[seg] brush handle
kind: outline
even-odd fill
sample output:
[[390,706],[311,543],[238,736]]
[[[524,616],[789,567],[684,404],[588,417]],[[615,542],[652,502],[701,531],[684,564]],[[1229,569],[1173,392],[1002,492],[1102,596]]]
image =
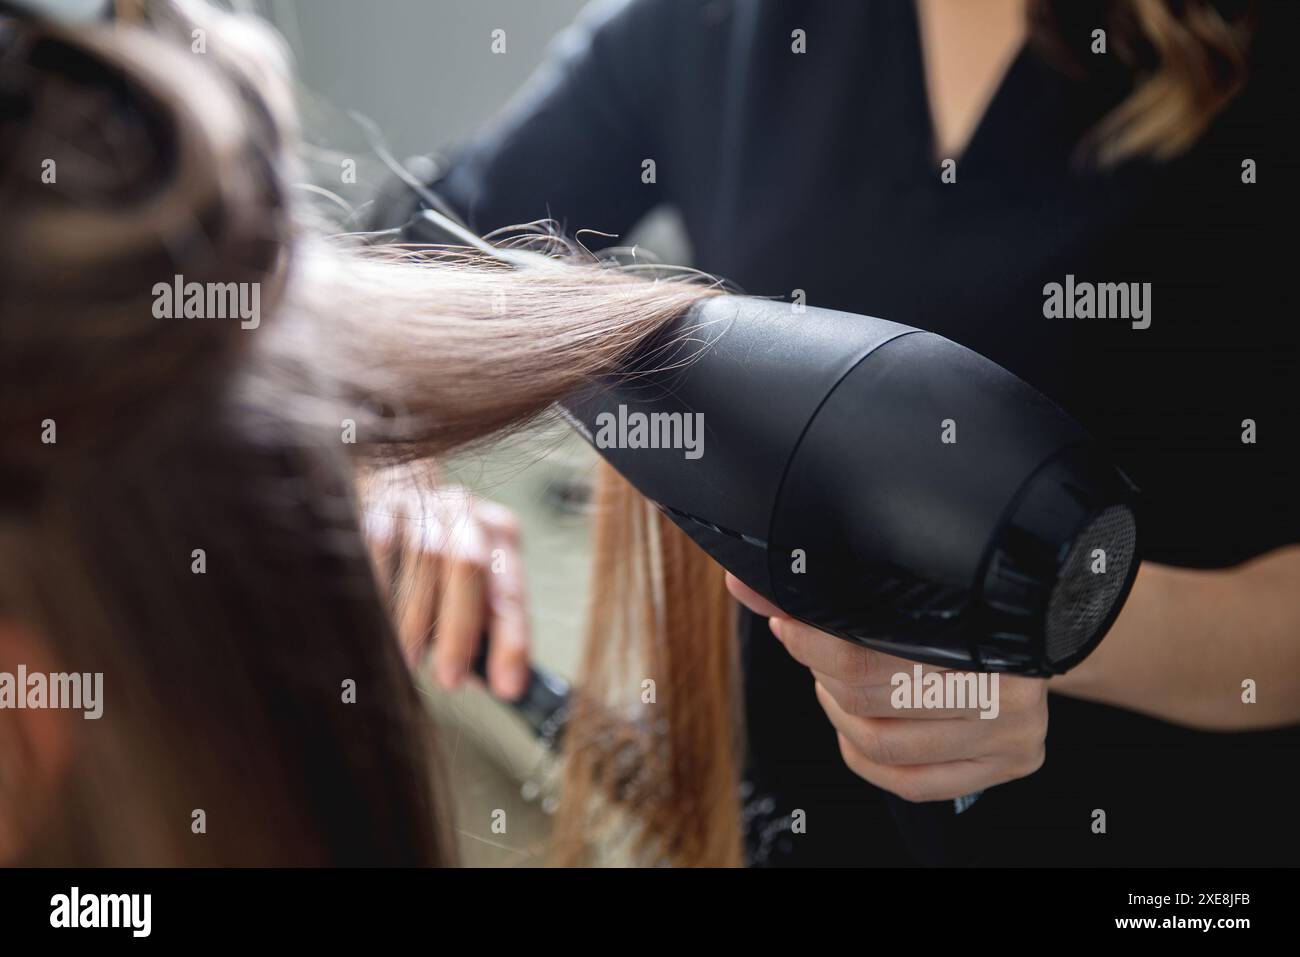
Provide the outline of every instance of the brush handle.
[[[561,744],[569,709],[571,687],[567,681],[553,672],[531,665],[528,669],[529,677],[523,692],[513,700],[503,699],[528,726],[541,741],[557,749]],[[487,682],[488,636],[483,633],[471,666],[473,673]]]

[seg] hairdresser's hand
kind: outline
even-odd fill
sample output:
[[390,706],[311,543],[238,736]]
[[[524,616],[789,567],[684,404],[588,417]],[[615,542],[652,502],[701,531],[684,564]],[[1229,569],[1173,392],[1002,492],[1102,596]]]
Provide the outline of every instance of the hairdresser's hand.
[[[757,593],[728,574],[728,587],[735,598],[758,614],[768,616],[772,630],[792,657],[811,670],[818,700],[838,734],[841,753],[848,767],[862,778],[911,802],[951,799],[1031,774],[1043,765],[1048,717],[1046,681],[1003,674],[985,685],[997,693],[983,710],[997,717],[981,719],[979,707],[962,709],[896,708],[892,699],[896,674],[914,675],[915,663],[858,646],[790,618]],[[941,672],[945,669],[923,666],[923,673]]]
[[452,690],[473,677],[471,666],[484,634],[488,635],[487,672],[490,689],[498,696],[510,700],[522,695],[527,683],[530,640],[517,519],[506,507],[477,499],[463,487],[433,487],[432,483],[386,474],[379,482],[372,478],[363,489],[367,537],[383,582],[389,581],[399,638],[409,663],[417,670],[430,660],[433,678],[443,687]]

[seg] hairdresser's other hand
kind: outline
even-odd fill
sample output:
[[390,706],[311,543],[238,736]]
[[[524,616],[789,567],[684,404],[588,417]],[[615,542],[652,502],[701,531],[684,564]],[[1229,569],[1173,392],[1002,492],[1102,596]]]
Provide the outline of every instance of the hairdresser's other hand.
[[382,578],[391,582],[395,621],[404,653],[414,670],[429,665],[433,678],[443,688],[454,689],[473,676],[472,665],[485,633],[488,638],[487,665],[488,685],[495,695],[510,700],[524,693],[530,657],[530,637],[517,519],[505,506],[479,499],[460,486],[435,487],[428,481],[395,480],[369,481],[364,492],[366,534]]
[[[790,655],[813,672],[816,697],[836,730],[843,759],[851,770],[866,780],[911,802],[948,800],[1031,774],[1043,765],[1048,717],[1046,680],[998,674],[991,706],[982,710],[997,717],[981,718],[981,708],[949,709],[895,708],[892,698],[895,674],[914,675],[915,663],[853,644],[790,618],[757,593],[728,574],[728,587],[734,597],[757,614],[768,616],[771,629]],[[923,665],[923,674],[945,670]]]

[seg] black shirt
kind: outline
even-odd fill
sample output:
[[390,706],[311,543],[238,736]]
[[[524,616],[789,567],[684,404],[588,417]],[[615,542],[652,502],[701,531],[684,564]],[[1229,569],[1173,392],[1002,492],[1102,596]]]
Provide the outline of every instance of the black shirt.
[[[995,360],[1055,400],[1113,448],[1116,460],[1143,490],[1142,535],[1146,560],[1221,568],[1300,539],[1295,493],[1297,321],[1292,287],[1296,154],[1283,137],[1295,85],[1280,46],[1295,20],[1282,5],[1264,10],[1250,85],[1188,154],[1165,165],[1136,160],[1106,171],[1074,161],[1079,138],[1123,93],[1111,83],[1074,81],[1028,45],[1015,59],[947,184],[934,158],[918,27],[910,1],[643,0],[599,5],[561,38],[543,71],[497,123],[463,150],[435,186],[478,232],[552,216],[571,234],[583,227],[623,235],[649,209],[665,202],[681,212],[698,266],[760,296],[806,296],[808,304],[879,316],[941,333]],[[1031,777],[991,789],[958,816],[951,801],[908,806],[848,772],[807,675],[757,620],[744,626],[749,762],[745,792],[753,863],[1201,864],[1300,860],[1300,834],[1294,814],[1300,731],[1206,734],[1108,707],[1052,695],[1046,765]],[[1149,329],[1122,320],[1045,318],[1044,286],[1078,282],[1151,282]],[[1268,675],[1223,674],[1225,695],[1253,676],[1267,694]],[[795,808],[806,812],[807,833],[791,835],[785,826]],[[1244,419],[1256,421],[1257,443],[1241,442]],[[1107,834],[1092,831],[1094,809],[1106,811]],[[1256,162],[1257,184],[1241,181],[1246,159]],[[806,53],[792,51],[793,30],[805,31]],[[646,159],[654,160],[654,183],[645,182]]]

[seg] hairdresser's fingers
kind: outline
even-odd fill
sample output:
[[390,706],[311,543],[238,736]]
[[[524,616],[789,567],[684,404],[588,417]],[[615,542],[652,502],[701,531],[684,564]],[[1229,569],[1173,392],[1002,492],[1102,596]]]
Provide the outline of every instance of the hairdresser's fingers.
[[447,690],[456,689],[469,673],[483,632],[488,622],[486,590],[481,566],[467,561],[453,561],[445,564],[442,579],[442,597],[434,629],[433,658],[434,674],[439,684]]
[[439,684],[449,690],[458,687],[469,673],[483,633],[489,624],[486,570],[490,556],[485,532],[471,511],[458,513],[447,523],[448,537],[441,552],[443,559],[442,594],[435,626],[433,660],[434,674]]
[[995,762],[983,760],[967,760],[928,765],[883,765],[872,761],[860,752],[841,732],[838,737],[842,759],[854,773],[871,783],[910,802],[924,802],[950,800],[1025,776],[1037,768],[1030,768],[1018,773]]
[[487,535],[491,551],[486,579],[490,620],[488,660],[487,665],[489,685],[495,695],[512,701],[522,695],[527,685],[530,654],[530,635],[518,520],[508,509],[494,503],[482,503],[477,513]]
[[[901,672],[912,675],[917,663],[869,649],[789,618],[773,617],[769,622],[769,627],[791,655],[798,661],[811,669],[835,676],[841,683],[853,685],[889,685],[893,676]],[[922,667],[923,673],[943,670],[927,665]]]
[[952,798],[1034,773],[1044,762],[1047,725],[1046,683],[1035,678],[1009,682],[995,717],[990,720],[953,720],[936,722],[891,718],[860,718],[845,711],[824,686],[816,685],[817,698],[838,733],[842,756],[851,770],[873,783],[910,801],[928,801]]
[[898,689],[894,684],[849,684],[827,673],[812,669],[813,676],[831,695],[846,712],[861,717],[890,718],[913,718],[925,720],[944,719],[978,719],[979,712],[978,702],[972,702],[971,708],[910,708],[897,705]]
[[400,610],[398,603],[398,577],[400,566],[399,551],[402,546],[395,522],[387,515],[373,516],[366,513],[363,518],[363,539],[368,549],[376,581],[382,594],[388,602],[390,608],[396,611]]
[[895,717],[883,718],[863,718],[845,711],[823,685],[816,683],[815,690],[818,702],[837,731],[846,737],[860,753],[875,764],[891,766],[932,764],[992,757],[1011,750],[1019,730],[1014,722],[999,728],[997,722],[970,722],[958,719],[937,722]]
[[392,600],[396,613],[396,623],[399,641],[408,664],[415,667],[426,652],[432,639],[436,615],[440,600],[440,567],[438,557],[413,544],[402,551]]
[[726,586],[731,595],[740,603],[755,613],[764,617],[781,616],[785,613],[767,599],[731,574],[726,573]]
[[396,526],[392,516],[380,511],[367,509],[361,513],[362,534],[369,551],[371,560],[377,579],[386,593],[392,582],[396,560],[395,553]]
[[420,545],[407,534],[407,517],[403,503],[390,496],[380,499],[372,494],[366,498],[367,507],[363,514],[363,536],[369,550],[377,581],[389,604],[402,653],[410,666],[416,667],[429,642],[438,599],[438,560],[420,550]]

